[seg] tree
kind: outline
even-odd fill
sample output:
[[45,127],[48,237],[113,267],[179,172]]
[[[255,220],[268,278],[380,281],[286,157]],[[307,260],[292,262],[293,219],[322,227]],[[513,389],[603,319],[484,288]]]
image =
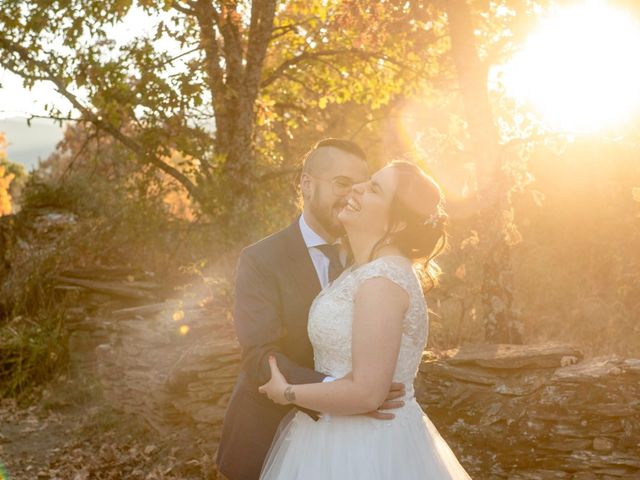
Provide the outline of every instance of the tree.
[[0,216],[7,215],[12,213],[12,196],[10,192],[11,185],[17,175],[11,171],[11,167],[18,172],[21,171],[16,164],[12,164],[7,160],[5,148],[6,148],[6,142],[3,134],[0,132]]
[[[518,343],[522,342],[523,326],[513,304],[513,288],[510,261],[512,244],[520,240],[515,226],[510,198],[512,189],[522,187],[521,180],[515,178],[523,167],[516,167],[516,172],[511,172],[508,166],[512,162],[522,163],[522,159],[513,159],[519,154],[501,146],[501,140],[506,143],[512,139],[501,137],[497,125],[497,115],[492,107],[488,79],[490,66],[504,60],[514,50],[514,44],[524,39],[534,17],[534,7],[541,8],[546,2],[533,3],[522,0],[508,0],[488,6],[484,3],[471,0],[440,2],[447,15],[451,40],[451,55],[454,63],[468,127],[469,139],[469,151],[475,159],[477,229],[483,232],[481,253],[483,264],[481,294],[486,339],[492,341]],[[497,24],[500,29],[498,35],[478,34],[479,30],[492,30]],[[497,36],[497,40],[483,41],[483,37],[491,39]],[[478,29],[483,22],[486,29]]]
[[[290,1],[277,4],[275,0],[237,1],[194,0],[154,2],[78,0],[55,2],[44,10],[38,0],[25,1],[11,0],[0,14],[0,65],[22,76],[30,86],[37,81],[50,81],[80,114],[79,120],[90,123],[96,131],[107,132],[133,153],[138,162],[149,164],[175,177],[200,206],[201,211],[216,218],[228,245],[246,235],[246,216],[257,203],[256,194],[264,184],[292,173],[291,159],[282,158],[280,146],[292,129],[311,122],[330,105],[350,103],[376,109],[390,102],[395,94],[409,95],[438,71],[437,50],[421,50],[425,41],[438,40],[435,27],[424,21],[408,30],[398,29],[397,15],[387,18],[377,14],[377,1],[366,6],[373,20],[365,36],[351,20],[358,3],[333,1]],[[143,9],[154,21],[154,34],[119,43],[109,29],[136,8]],[[173,149],[190,160],[177,167],[163,161]],[[406,40],[424,28],[421,44]],[[70,116],[52,107],[50,112],[55,118]],[[172,48],[161,48],[159,41],[172,44]]]
[[[465,119],[455,141],[458,157],[471,158],[475,175],[466,209],[475,211],[484,264],[483,297],[488,339],[518,341],[519,329],[510,299],[509,272],[510,242],[518,238],[509,201],[515,178],[524,168],[505,147],[510,142],[497,127],[494,98],[488,87],[489,66],[504,60],[525,36],[544,0],[477,0],[301,1],[166,0],[162,2],[122,0],[66,0],[41,10],[39,0],[11,0],[0,14],[0,64],[25,78],[27,82],[51,81],[98,135],[108,134],[125,147],[136,161],[159,169],[179,181],[200,207],[200,213],[216,220],[219,242],[228,247],[251,237],[252,222],[246,220],[257,210],[261,219],[273,218],[274,207],[293,194],[285,185],[298,167],[294,159],[301,151],[292,139],[311,138],[320,131],[362,136],[375,132],[374,124],[393,115],[395,108],[410,98],[427,97],[432,104],[440,102],[446,115]],[[140,35],[127,42],[118,42],[109,28],[140,7],[154,19],[154,35]],[[178,166],[166,161],[175,152],[183,159]],[[52,107],[52,116],[67,116]]]

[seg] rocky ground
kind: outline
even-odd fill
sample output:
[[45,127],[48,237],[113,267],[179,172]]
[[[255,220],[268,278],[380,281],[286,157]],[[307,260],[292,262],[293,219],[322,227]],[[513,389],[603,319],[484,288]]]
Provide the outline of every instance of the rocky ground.
[[192,479],[216,479],[213,460],[214,452],[210,451],[186,430],[174,431],[164,436],[147,428],[139,418],[117,412],[105,403],[97,383],[62,377],[34,393],[29,406],[21,406],[13,399],[0,399],[0,468],[0,479],[22,480],[67,479],[73,480],[98,479],[143,479],[147,480]]

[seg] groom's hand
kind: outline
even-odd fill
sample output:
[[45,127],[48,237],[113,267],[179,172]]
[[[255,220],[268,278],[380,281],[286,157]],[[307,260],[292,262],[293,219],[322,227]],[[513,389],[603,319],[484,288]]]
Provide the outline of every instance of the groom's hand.
[[[397,399],[403,397],[406,392],[405,385],[402,383],[392,383],[388,394],[384,402],[374,411],[366,413],[363,415],[380,420],[390,420],[396,417],[392,413],[380,411],[383,410],[392,410],[404,406],[405,402]],[[350,372],[341,378],[349,379],[353,379],[353,374]]]
[[365,415],[372,418],[380,420],[390,420],[396,417],[392,413],[380,411],[383,410],[392,410],[404,406],[404,401],[395,400],[404,396],[406,392],[404,383],[392,383],[388,394],[384,402],[379,406],[377,410],[367,413]]

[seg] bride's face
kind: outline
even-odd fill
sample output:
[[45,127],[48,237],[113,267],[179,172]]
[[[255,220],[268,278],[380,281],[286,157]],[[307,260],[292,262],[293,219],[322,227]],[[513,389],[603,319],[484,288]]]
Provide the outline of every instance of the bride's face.
[[388,227],[390,210],[397,186],[397,173],[393,167],[388,166],[383,168],[374,174],[368,181],[356,184],[352,188],[351,192],[346,199],[346,205],[340,212],[338,217],[347,230],[357,230],[381,237],[386,231]]

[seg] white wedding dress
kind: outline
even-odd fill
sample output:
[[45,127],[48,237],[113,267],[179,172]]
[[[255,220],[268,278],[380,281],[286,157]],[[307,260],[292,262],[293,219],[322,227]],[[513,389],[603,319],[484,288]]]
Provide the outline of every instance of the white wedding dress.
[[405,315],[400,349],[393,380],[406,385],[405,406],[391,411],[396,415],[392,421],[382,421],[362,415],[340,416],[322,414],[317,422],[301,411],[297,411],[289,423],[281,427],[263,465],[261,480],[390,480],[394,479],[419,480],[471,479],[433,425],[422,411],[414,396],[413,382],[418,369],[428,332],[428,316],[420,283],[408,259],[398,256],[385,256],[357,268],[347,270],[316,297],[310,309],[308,331],[314,350],[315,370],[339,379],[352,370],[351,341],[354,299],[359,286],[366,280],[375,277],[383,277],[389,279],[407,291],[410,299],[409,307]]

